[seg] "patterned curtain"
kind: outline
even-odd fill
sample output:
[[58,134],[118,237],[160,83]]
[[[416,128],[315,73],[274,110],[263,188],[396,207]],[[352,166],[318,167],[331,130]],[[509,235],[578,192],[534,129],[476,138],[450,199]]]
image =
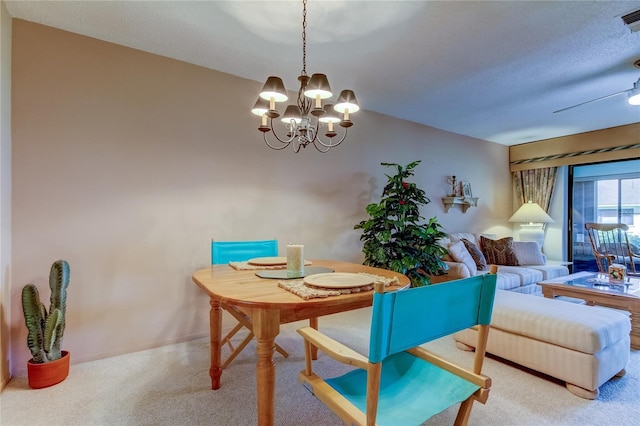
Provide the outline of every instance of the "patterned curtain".
[[556,181],[557,175],[557,167],[535,169],[518,171],[512,173],[515,187],[521,204],[531,201],[537,203],[548,213],[552,196]]

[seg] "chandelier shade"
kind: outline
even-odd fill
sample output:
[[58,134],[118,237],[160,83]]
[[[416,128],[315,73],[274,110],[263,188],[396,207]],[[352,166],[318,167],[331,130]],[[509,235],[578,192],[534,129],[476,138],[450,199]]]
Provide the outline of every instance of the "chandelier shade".
[[355,113],[360,109],[356,99],[355,94],[352,90],[343,90],[340,94],[337,103],[334,107],[335,110],[341,113]]
[[299,107],[295,105],[288,105],[281,119],[282,122],[287,123],[293,120],[296,124],[300,124],[302,120],[302,116]]
[[327,123],[338,123],[341,121],[337,114],[337,112],[334,108],[334,104],[326,104],[324,107],[324,113],[319,119],[320,122]]
[[274,76],[270,76],[265,83],[260,93],[260,97],[268,101],[280,102],[284,102],[288,100],[288,98],[284,84],[281,78]]
[[[333,95],[327,76],[321,73],[313,73],[310,78],[306,71],[306,8],[307,0],[303,0],[302,41],[302,70],[298,80],[300,85],[295,103],[287,105],[282,116],[276,107],[276,103],[285,102],[289,99],[282,79],[276,76],[268,77],[251,112],[261,117],[261,125],[257,128],[263,135],[265,143],[274,150],[280,150],[292,145],[295,152],[312,144],[319,151],[324,153],[339,145],[346,139],[347,129],[354,125],[349,116],[360,109],[353,90],[342,90],[336,101],[330,101]],[[341,127],[342,136],[337,139],[338,133],[333,129],[336,123]],[[274,118],[282,117],[274,122]]]
[[269,101],[261,97],[259,97],[251,111],[254,114],[258,116],[262,116],[262,115],[266,114],[269,109]]
[[313,74],[310,80],[305,89],[304,94],[306,96],[313,99],[325,99],[329,98],[333,96],[328,80],[327,76],[324,74],[315,73],[317,74]]

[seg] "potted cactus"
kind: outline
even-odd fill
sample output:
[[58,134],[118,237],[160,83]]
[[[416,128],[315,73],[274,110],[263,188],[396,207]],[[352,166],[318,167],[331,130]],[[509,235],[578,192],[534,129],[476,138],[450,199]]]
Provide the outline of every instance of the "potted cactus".
[[25,320],[28,331],[27,343],[32,355],[32,359],[27,364],[29,386],[33,388],[41,388],[54,385],[64,380],[68,376],[70,356],[68,352],[60,350],[65,327],[66,299],[70,271],[68,263],[63,260],[58,260],[52,264],[49,281],[51,291],[50,300],[50,306],[48,312],[40,299],[37,287],[31,283],[24,286],[22,292],[22,303]]

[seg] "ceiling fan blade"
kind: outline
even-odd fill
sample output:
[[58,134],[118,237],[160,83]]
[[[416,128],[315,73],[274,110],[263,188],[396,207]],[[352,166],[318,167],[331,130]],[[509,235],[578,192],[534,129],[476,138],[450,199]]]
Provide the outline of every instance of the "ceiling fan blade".
[[630,91],[634,89],[628,89],[617,92],[604,96],[584,102],[568,107],[558,110],[552,112],[554,113],[562,112],[564,111],[584,105],[590,103],[608,98],[624,93],[625,93]]

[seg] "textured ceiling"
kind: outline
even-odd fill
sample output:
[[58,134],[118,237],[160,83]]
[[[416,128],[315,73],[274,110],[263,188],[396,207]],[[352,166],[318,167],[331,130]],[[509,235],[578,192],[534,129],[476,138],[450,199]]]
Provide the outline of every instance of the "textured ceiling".
[[[557,113],[553,111],[633,87],[640,74],[633,64],[640,56],[640,32],[631,33],[619,17],[640,7],[639,1],[309,1],[307,19],[307,73],[325,72],[335,93],[347,87],[355,91],[362,108],[460,134],[510,145],[640,122],[640,107],[628,105],[626,93]],[[280,75],[289,90],[297,90],[297,76],[302,68],[301,1],[5,1],[12,16],[211,68],[261,82],[269,75]]]

